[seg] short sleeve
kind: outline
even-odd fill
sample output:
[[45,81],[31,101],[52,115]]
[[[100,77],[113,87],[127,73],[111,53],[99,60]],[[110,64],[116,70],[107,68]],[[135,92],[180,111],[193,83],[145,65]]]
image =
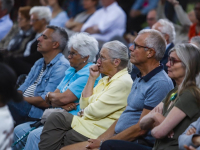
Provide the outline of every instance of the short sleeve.
[[80,99],[81,95],[82,92],[87,82],[88,78],[88,76],[83,76],[79,78],[74,81],[74,82],[69,85],[68,89],[79,99]]
[[167,82],[163,81],[162,82],[158,81],[159,82],[155,82],[147,92],[147,93],[144,103],[144,108],[147,109],[151,110],[156,106],[163,100],[170,90],[172,90],[173,87],[169,86],[169,84]]
[[186,91],[183,92],[179,97],[179,99],[178,99],[176,104],[174,105],[181,110],[190,118],[191,118],[198,113],[199,109],[200,109],[197,103],[197,101],[191,92],[191,91],[186,90]]

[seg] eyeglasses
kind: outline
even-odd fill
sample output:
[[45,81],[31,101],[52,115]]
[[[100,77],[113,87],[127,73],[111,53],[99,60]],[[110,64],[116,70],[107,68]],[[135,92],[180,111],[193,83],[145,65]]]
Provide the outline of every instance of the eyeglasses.
[[98,56],[98,60],[99,58],[101,62],[102,61],[108,60],[99,53]]
[[179,60],[178,60],[172,57],[168,57],[168,62],[170,62],[170,66],[173,66],[175,64],[173,63],[181,62],[183,61]]
[[31,19],[30,22],[33,23],[37,22],[39,19]]
[[140,48],[144,48],[145,50],[148,49],[153,49],[145,46],[143,46],[139,45],[134,42],[133,43],[134,51],[137,47]]
[[68,51],[68,56],[72,56],[71,57],[78,55],[78,54],[74,52]]

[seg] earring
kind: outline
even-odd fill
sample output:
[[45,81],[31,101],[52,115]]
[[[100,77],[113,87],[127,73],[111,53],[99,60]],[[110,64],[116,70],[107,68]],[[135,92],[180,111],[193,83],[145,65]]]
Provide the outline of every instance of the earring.
[[85,61],[84,62],[85,64]]

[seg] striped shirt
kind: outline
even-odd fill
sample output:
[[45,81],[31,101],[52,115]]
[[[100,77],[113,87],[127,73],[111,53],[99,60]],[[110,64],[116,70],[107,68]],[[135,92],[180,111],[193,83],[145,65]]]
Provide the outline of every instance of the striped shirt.
[[44,67],[43,67],[40,72],[38,77],[34,83],[27,88],[23,94],[24,97],[34,97],[34,92],[38,83],[41,79],[44,71],[45,70]]

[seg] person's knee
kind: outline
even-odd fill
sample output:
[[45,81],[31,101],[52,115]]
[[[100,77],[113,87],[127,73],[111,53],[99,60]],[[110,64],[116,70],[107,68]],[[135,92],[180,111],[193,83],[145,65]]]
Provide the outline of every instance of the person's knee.
[[111,140],[106,140],[108,141],[104,141],[101,146],[101,149],[104,150],[112,150],[111,147],[112,149],[113,141]]

